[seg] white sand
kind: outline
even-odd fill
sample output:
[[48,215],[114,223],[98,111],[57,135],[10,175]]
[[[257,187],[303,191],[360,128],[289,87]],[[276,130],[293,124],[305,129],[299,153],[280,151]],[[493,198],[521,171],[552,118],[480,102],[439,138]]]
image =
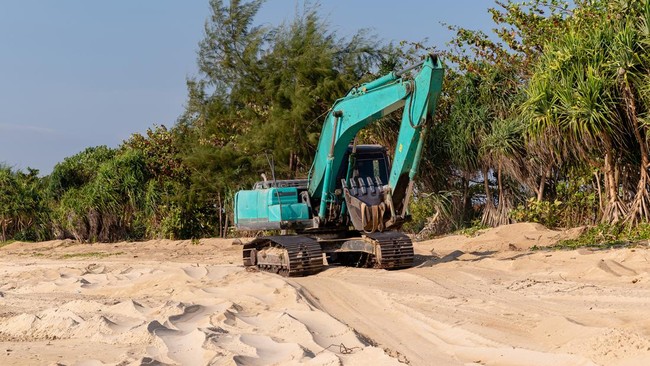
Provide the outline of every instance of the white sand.
[[417,266],[408,270],[390,271],[333,267],[315,276],[288,279],[265,273],[248,272],[240,265],[241,247],[230,245],[230,240],[208,239],[195,246],[188,241],[79,245],[65,240],[33,244],[15,243],[0,249],[0,365],[111,365],[170,364],[193,365],[402,365],[650,365],[650,250],[643,248],[596,251],[527,251],[532,245],[545,246],[577,233],[551,231],[535,224],[518,224],[491,230],[473,238],[454,236],[416,244]]

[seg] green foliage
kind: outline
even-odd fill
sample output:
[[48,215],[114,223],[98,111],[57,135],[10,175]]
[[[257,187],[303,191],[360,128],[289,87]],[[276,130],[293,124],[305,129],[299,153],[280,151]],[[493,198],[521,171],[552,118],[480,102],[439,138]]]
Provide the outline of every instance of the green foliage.
[[481,234],[483,230],[485,230],[489,228],[488,226],[484,225],[479,221],[481,220],[476,220],[469,226],[458,231],[457,233],[461,235],[464,235],[468,237],[475,237]]
[[584,225],[592,225],[597,223],[600,215],[600,203],[598,193],[597,184],[594,180],[594,172],[587,170],[573,169],[560,179],[554,186],[553,196],[545,200],[541,200],[531,197],[517,207],[511,214],[513,219],[518,222],[536,222],[551,228],[567,228]]
[[[647,207],[650,197],[647,192],[647,166],[648,162],[647,127],[641,122],[650,107],[639,91],[646,87],[645,77],[650,69],[650,60],[645,43],[648,37],[644,30],[650,15],[647,2],[617,2],[596,1],[579,3],[564,33],[546,43],[538,64],[533,68],[532,76],[522,108],[530,139],[540,142],[556,156],[555,162],[570,167],[602,171],[605,204],[600,215],[603,222],[616,223],[622,220],[633,222],[647,221],[650,217]],[[631,172],[619,179],[616,174],[621,171]],[[634,193],[629,195],[622,193],[628,190]]]
[[82,253],[69,253],[65,254],[60,258],[65,259],[72,259],[95,258],[106,258],[112,256],[117,256],[125,254],[124,252],[116,252],[112,253],[102,252],[84,252]]
[[560,213],[563,208],[563,202],[556,200],[552,202],[548,201],[538,201],[534,198],[529,198],[527,201],[525,206],[523,205],[518,206],[517,209],[513,210],[511,214],[514,220],[520,222],[535,222],[551,228],[558,227],[560,224]]
[[178,138],[175,136],[174,131],[170,131],[163,125],[148,129],[146,133],[146,137],[140,134],[133,134],[123,145],[121,149],[142,151],[149,176],[157,177],[160,180],[174,179],[172,180],[183,180],[187,179],[188,169],[179,154],[180,150]]
[[43,183],[38,177],[38,171],[30,168],[26,174],[20,171],[14,171],[8,167],[0,165],[0,242],[6,241],[10,238],[23,241],[31,241],[42,240],[48,237],[47,226],[47,208],[45,204],[43,189]]
[[231,95],[237,95],[242,87],[249,87],[241,80],[258,80],[261,73],[257,65],[258,57],[264,43],[265,33],[263,27],[253,27],[253,21],[264,0],[257,0],[249,2],[243,2],[239,0],[231,0],[227,5],[221,0],[210,0],[211,15],[205,26],[206,37],[199,43],[198,62],[200,71],[206,76],[205,81],[215,88],[224,97]]
[[600,224],[594,227],[590,227],[576,239],[566,240],[560,242],[549,249],[574,249],[584,247],[601,249],[605,249],[614,247],[631,246],[636,245],[638,242],[650,240],[650,223],[643,223],[635,226],[623,225]]
[[444,226],[448,225],[451,217],[451,194],[447,192],[443,192],[438,194],[420,194],[411,201],[409,208],[411,216],[411,221],[407,222],[404,226],[405,231],[418,234],[424,231],[428,231],[425,236],[429,236],[439,234],[441,230],[438,226],[443,226],[443,230],[448,228]]
[[556,186],[556,192],[557,198],[562,202],[561,209],[558,213],[557,225],[550,225],[551,227],[556,226],[568,228],[588,224],[597,224],[600,214],[598,191],[594,183],[591,176],[573,172],[568,179],[558,182]]
[[48,192],[51,196],[55,198],[59,196],[69,189],[78,188],[94,179],[98,169],[102,163],[111,159],[115,156],[116,151],[105,146],[86,148],[84,151],[71,157],[65,158],[63,162],[56,164],[48,179],[49,183]]
[[[338,97],[343,95],[369,71],[393,62],[395,50],[389,47],[382,49],[360,32],[347,41],[337,38],[320,18],[316,7],[303,9],[292,22],[274,28],[253,26],[253,19],[261,5],[260,1],[245,3],[233,1],[226,7],[222,1],[211,1],[213,15],[206,25],[206,38],[200,43],[199,60],[201,78],[190,80],[188,84],[190,97],[188,109],[181,121],[200,143],[185,150],[186,163],[196,171],[194,183],[200,185],[205,194],[225,193],[225,189],[244,187],[259,179],[259,172],[267,170],[266,152],[272,151],[276,161],[278,175],[289,177],[306,175],[317,144],[323,115]],[[210,177],[213,188],[208,189],[204,177]],[[238,186],[233,186],[233,181],[238,181]]]

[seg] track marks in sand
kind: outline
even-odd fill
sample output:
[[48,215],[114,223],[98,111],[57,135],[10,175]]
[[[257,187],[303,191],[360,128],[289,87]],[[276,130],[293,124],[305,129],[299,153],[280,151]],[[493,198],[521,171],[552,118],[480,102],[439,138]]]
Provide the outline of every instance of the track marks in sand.
[[[333,268],[314,276],[293,280],[316,306],[378,342],[380,347],[386,347],[404,354],[413,365],[443,364],[540,365],[647,364],[650,360],[650,323],[645,315],[650,291],[646,253],[632,253],[628,251],[602,251],[585,257],[576,252],[531,253],[525,257],[512,259],[511,252],[474,260],[454,260],[426,267],[394,272],[345,268]],[[604,271],[598,263],[605,263],[611,271]]]
[[[533,286],[515,284],[511,290],[503,288],[509,281],[499,277],[508,275],[500,272],[498,276],[479,271],[469,273],[456,267],[451,278],[437,268],[415,269],[400,272],[374,271],[337,268],[312,277],[296,279],[297,284],[310,294],[316,305],[345,323],[352,325],[360,332],[373,338],[381,346],[403,353],[413,365],[444,364],[463,364],[477,362],[495,365],[594,365],[592,353],[576,355],[574,351],[547,344],[547,334],[540,329],[534,334],[534,327],[541,319],[566,310],[566,304],[553,304],[549,301],[536,302],[519,289],[544,291],[536,281]],[[598,336],[602,330],[592,324],[585,326],[566,320],[567,326],[552,320],[550,324],[558,324],[559,328],[570,332],[574,336],[582,331],[592,338]],[[565,288],[576,288],[581,284],[569,283]]]
[[269,336],[263,335],[246,334],[239,337],[239,341],[255,350],[255,356],[239,355],[233,358],[236,363],[242,365],[261,366],[271,364],[279,364],[290,361],[301,361],[307,356],[309,351],[302,348],[298,343],[288,343],[278,342]]
[[[224,282],[239,290],[234,292],[222,287],[209,289],[207,293],[229,301],[230,305],[213,312],[210,319],[213,329],[219,329],[217,333],[209,336],[209,348],[217,350],[217,364],[224,363],[229,360],[242,365],[293,364],[337,365],[342,364],[357,364],[356,358],[362,355],[371,363],[380,364],[397,364],[397,361],[359,338],[354,331],[330,316],[312,307],[307,300],[282,278],[262,273],[250,273],[242,271],[226,278]],[[354,348],[355,354],[343,354],[338,347],[342,343],[350,348]]]
[[635,276],[639,274],[636,271],[623,265],[617,261],[608,259],[609,260],[602,259],[598,264],[598,268],[605,272],[613,275],[618,277],[625,276]]
[[[440,364],[452,364],[460,362],[455,356],[452,348],[461,342],[469,346],[470,341],[476,346],[496,343],[483,339],[469,332],[443,324],[410,309],[406,309],[400,304],[395,302],[384,292],[355,281],[347,281],[353,277],[338,278],[339,273],[329,273],[319,276],[297,279],[297,284],[305,288],[313,297],[315,303],[329,313],[348,324],[353,325],[358,332],[370,337],[380,345],[405,355],[407,360],[413,365]],[[367,278],[367,270],[359,270],[341,269],[341,271]],[[372,271],[374,276],[383,276],[383,271]],[[397,277],[405,277],[402,273]]]

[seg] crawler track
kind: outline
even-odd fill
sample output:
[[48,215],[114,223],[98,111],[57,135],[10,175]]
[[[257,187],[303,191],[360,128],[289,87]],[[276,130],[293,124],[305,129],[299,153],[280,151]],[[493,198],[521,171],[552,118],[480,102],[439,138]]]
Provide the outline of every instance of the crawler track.
[[367,237],[371,239],[375,242],[375,254],[371,260],[373,260],[372,266],[376,268],[393,269],[407,268],[412,266],[414,257],[414,251],[413,244],[410,238],[401,232],[385,232],[383,233],[377,233],[367,234]]
[[[309,237],[297,235],[279,236],[259,237],[243,246],[243,264],[248,267],[255,267],[263,271],[279,274],[286,277],[300,277],[318,273],[324,269],[322,249],[318,241]],[[358,249],[347,250],[339,256],[346,255],[347,260],[334,263],[358,267],[389,269],[398,269],[411,267],[414,259],[414,251],[412,242],[409,237],[400,232],[368,233],[364,238],[352,239],[366,244]]]
[[257,238],[251,242],[244,245],[243,250],[243,261],[245,266],[254,266],[263,271],[279,274],[286,277],[296,277],[305,276],[318,273],[324,269],[322,252],[320,246],[317,241],[311,238],[302,236],[294,235],[296,236],[274,236]]

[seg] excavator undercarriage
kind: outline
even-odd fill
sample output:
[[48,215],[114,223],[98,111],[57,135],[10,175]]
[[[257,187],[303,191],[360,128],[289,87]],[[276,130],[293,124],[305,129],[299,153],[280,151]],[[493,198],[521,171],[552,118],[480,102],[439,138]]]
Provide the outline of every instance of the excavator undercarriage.
[[298,235],[258,237],[243,246],[243,261],[245,266],[250,267],[288,277],[297,277],[315,274],[325,269],[327,265],[340,265],[364,268],[396,269],[407,268],[412,265],[414,254],[413,245],[409,237],[399,232],[385,232],[368,234],[342,239],[320,239],[308,236]]

